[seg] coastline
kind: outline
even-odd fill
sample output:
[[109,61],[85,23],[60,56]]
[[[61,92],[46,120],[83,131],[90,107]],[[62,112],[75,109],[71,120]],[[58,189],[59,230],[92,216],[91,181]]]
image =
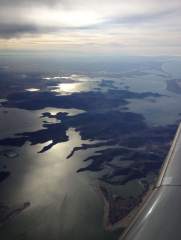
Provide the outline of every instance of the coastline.
[[128,214],[116,222],[111,224],[109,215],[110,211],[110,204],[108,200],[106,198],[101,189],[102,186],[97,187],[96,189],[98,193],[99,193],[103,200],[104,205],[104,209],[103,224],[104,228],[108,231],[114,231],[118,229],[122,229],[124,231],[129,225],[140,210],[152,192],[153,190],[153,185],[151,185],[145,192],[141,198],[140,196],[140,200],[138,203],[133,209],[128,212]]

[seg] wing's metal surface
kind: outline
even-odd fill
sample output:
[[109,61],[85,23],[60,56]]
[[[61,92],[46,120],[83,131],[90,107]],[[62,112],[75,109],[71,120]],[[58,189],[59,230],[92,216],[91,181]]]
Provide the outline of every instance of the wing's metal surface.
[[166,160],[162,168],[160,176],[157,184],[155,188],[146,202],[138,214],[135,218],[130,226],[120,240],[170,240],[172,239],[177,240],[181,240],[181,124],[178,129],[173,143]]

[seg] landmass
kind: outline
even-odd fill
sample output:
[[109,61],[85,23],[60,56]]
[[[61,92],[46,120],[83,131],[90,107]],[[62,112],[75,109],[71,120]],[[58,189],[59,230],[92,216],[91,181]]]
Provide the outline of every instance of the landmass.
[[7,171],[4,170],[0,171],[0,182],[2,182],[7,178],[10,176],[10,171]]

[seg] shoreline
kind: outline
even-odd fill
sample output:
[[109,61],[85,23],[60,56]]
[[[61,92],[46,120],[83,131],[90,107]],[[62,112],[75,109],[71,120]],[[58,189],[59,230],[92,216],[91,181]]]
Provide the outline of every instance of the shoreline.
[[109,202],[104,195],[101,189],[101,186],[95,188],[100,195],[103,200],[104,206],[103,227],[104,225],[105,230],[109,231],[113,231],[118,229],[122,229],[125,230],[130,224],[133,220],[144,204],[150,195],[153,190],[153,185],[151,185],[147,191],[143,195],[140,202],[131,210],[130,211],[126,216],[114,223],[111,223],[109,217],[110,208],[110,204]]

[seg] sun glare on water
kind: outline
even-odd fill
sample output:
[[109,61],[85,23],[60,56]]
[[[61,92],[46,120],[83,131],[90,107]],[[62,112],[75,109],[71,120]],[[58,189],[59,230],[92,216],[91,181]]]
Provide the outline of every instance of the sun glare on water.
[[29,88],[24,90],[27,90],[25,91],[32,92],[36,92],[41,90],[37,88]]
[[80,83],[63,83],[59,84],[56,88],[57,89],[53,89],[52,92],[56,92],[60,93],[60,92],[64,93],[63,92],[67,93],[80,92],[82,89],[82,87]]

